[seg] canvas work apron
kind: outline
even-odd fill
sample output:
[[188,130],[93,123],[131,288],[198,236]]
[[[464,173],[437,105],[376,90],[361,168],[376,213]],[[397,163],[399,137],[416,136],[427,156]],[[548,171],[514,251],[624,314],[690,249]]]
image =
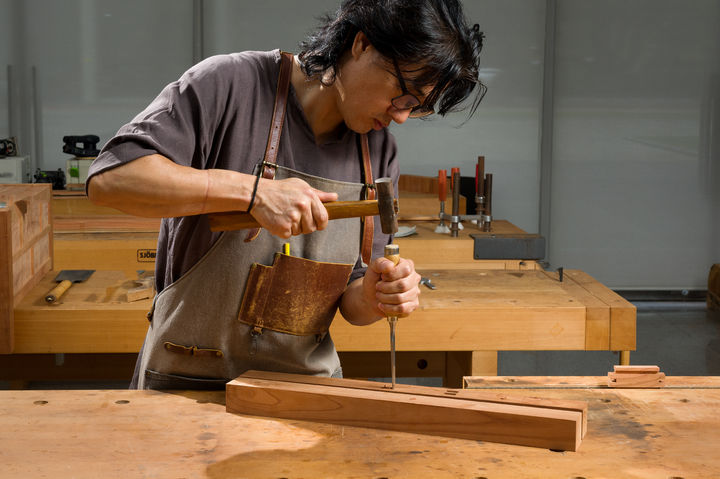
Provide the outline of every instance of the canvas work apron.
[[[273,236],[265,230],[253,231],[244,230],[224,232],[207,253],[187,272],[157,295],[150,314],[151,322],[140,357],[138,385],[139,389],[220,389],[230,380],[250,369],[328,376],[342,376],[340,362],[328,330],[359,254],[368,262],[372,241],[372,222],[350,218],[330,221],[325,230],[284,239]],[[366,198],[368,189],[364,184],[325,179],[276,165],[277,145],[281,133],[292,58],[289,54],[283,54],[276,104],[264,162],[255,173],[279,179],[297,177],[320,190],[337,192],[339,202]],[[366,136],[361,142],[365,181],[372,182]],[[284,243],[290,243],[290,255],[282,253]]]

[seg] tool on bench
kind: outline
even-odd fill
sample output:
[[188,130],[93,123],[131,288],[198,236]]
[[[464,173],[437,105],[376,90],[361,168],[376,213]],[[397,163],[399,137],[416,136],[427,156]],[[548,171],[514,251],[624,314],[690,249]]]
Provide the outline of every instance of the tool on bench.
[[[397,216],[393,201],[394,197],[393,184],[391,178],[381,178],[376,181],[376,188],[378,195],[378,209],[381,221],[381,228],[383,233],[388,234],[393,234],[398,231]],[[395,333],[398,316],[388,316],[387,318],[390,328],[391,378],[391,388],[395,388],[396,378],[395,339]],[[399,246],[396,244],[390,244],[385,246],[383,255],[397,265],[400,259],[399,252]]]
[[[475,188],[475,196],[476,214],[460,214],[459,207],[459,202],[461,186],[460,168],[456,167],[451,168],[451,191],[453,203],[451,216],[444,212],[446,178],[444,174],[445,170],[439,170],[440,211],[439,215],[440,223],[434,232],[439,233],[449,232],[453,237],[457,237],[460,231],[464,229],[462,220],[470,220],[485,232],[491,232],[492,215],[491,211],[492,185],[492,174],[484,174],[484,157],[479,155],[476,167]],[[450,221],[450,229],[446,232],[445,220]]]
[[76,157],[84,158],[89,157],[98,157],[99,151],[97,148],[97,144],[100,140],[98,136],[94,135],[82,135],[80,136],[64,136],[63,139],[64,144],[62,151],[65,153],[70,154]]
[[476,164],[475,191],[476,214],[481,216],[477,221],[478,225],[482,225],[483,231],[490,231],[492,219],[491,209],[492,189],[492,174],[485,174],[485,160],[484,156],[478,156],[478,163]]
[[447,173],[445,169],[439,170],[438,179],[439,194],[440,206],[440,212],[439,214],[440,222],[436,228],[434,233],[448,233],[451,231],[445,223],[445,203],[447,195]]
[[60,283],[45,295],[45,301],[50,304],[56,302],[70,287],[73,283],[84,282],[93,274],[95,270],[63,270],[55,277],[55,282]]
[[435,291],[436,287],[432,282],[431,279],[426,277],[422,277],[420,283],[421,285],[425,285],[428,288]]
[[452,236],[456,238],[457,234],[452,232],[454,227],[458,232],[464,229],[462,222],[462,218],[459,212],[459,201],[461,185],[460,167],[451,167],[450,188],[452,195],[453,206],[452,209],[452,216],[450,230]]
[[[387,232],[383,229],[384,233],[391,234],[397,232],[397,217],[398,207],[393,195],[392,180],[388,178],[381,178],[376,181],[376,187],[378,194],[378,200],[342,201],[324,203],[330,220],[380,215],[383,219],[383,213],[378,206],[381,201],[387,204],[392,213],[386,211],[385,214],[391,214],[395,221],[395,230],[391,233]],[[224,212],[209,214],[210,227],[211,231],[226,231],[256,228],[260,226],[256,219],[249,213],[243,212]],[[381,197],[388,192],[381,193],[377,185],[386,183],[390,183],[389,197]]]

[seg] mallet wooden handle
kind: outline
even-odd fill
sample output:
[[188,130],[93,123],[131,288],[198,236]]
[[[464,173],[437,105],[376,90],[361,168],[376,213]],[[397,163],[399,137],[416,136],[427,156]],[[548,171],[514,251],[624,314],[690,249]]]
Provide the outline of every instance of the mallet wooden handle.
[[63,280],[48,293],[45,297],[46,303],[53,303],[59,299],[70,287],[72,284],[72,282],[68,280]]
[[[360,201],[345,201],[331,202],[323,203],[326,209],[330,220],[368,216],[373,216],[379,213],[377,200],[364,200]],[[225,212],[209,214],[210,225],[211,231],[226,231],[255,228],[260,227],[259,223],[251,214],[243,212]]]

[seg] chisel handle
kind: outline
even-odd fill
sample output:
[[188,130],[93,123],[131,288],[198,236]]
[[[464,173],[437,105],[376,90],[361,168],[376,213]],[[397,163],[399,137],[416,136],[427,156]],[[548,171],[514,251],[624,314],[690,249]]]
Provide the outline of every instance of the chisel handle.
[[45,301],[50,304],[54,303],[56,301],[69,289],[72,284],[72,282],[68,280],[63,280],[49,292],[45,295]]
[[[360,201],[340,201],[323,203],[326,209],[330,220],[368,216],[373,216],[379,214],[378,205],[378,200],[364,200]],[[256,228],[260,227],[259,223],[250,213],[240,212],[223,212],[209,214],[210,226],[211,231],[226,231]],[[397,211],[397,200],[395,200],[395,207]]]

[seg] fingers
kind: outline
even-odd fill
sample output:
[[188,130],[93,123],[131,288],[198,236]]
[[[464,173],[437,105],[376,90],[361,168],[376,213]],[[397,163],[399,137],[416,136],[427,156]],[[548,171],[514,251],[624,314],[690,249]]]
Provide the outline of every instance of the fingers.
[[376,284],[375,298],[378,302],[378,309],[389,316],[405,316],[415,310],[419,304],[419,297],[420,293],[419,284],[421,277],[414,269],[413,261],[402,258],[396,267],[392,262],[383,258],[379,258],[373,264],[373,270],[380,274],[380,280]]
[[257,191],[256,203],[252,213],[261,225],[271,233],[284,239],[297,235],[306,234],[325,229],[328,223],[328,214],[323,202],[337,200],[337,193],[327,192],[313,188],[304,181],[297,178],[271,181],[262,180]]

